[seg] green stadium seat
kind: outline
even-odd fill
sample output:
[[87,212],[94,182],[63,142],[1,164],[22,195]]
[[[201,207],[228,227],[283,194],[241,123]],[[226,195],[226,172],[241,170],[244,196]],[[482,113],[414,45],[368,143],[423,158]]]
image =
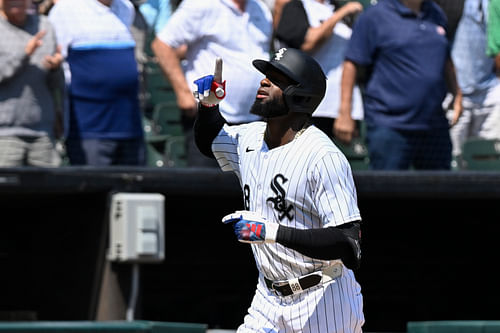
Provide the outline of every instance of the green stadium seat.
[[500,140],[474,139],[468,139],[463,146],[462,153],[464,169],[469,170],[500,170]]
[[357,138],[353,139],[349,145],[336,141],[335,143],[339,149],[343,152],[347,159],[350,165],[352,170],[369,170],[369,160],[368,151],[363,139]]
[[171,138],[166,142],[165,155],[166,159],[166,163],[168,167],[183,167],[187,166],[186,154],[185,143],[185,136],[176,136]]
[[186,166],[185,140],[180,118],[180,113],[175,102],[165,102],[163,103],[158,103],[153,109],[151,117],[143,117],[144,128],[146,145],[147,165],[154,167],[182,167]]
[[154,107],[152,115],[152,122],[153,130],[156,134],[160,134],[174,136],[179,136],[183,135],[183,131],[181,121],[181,115],[179,110],[175,101],[171,101],[167,102],[157,103]]
[[161,146],[163,148],[157,149],[158,143],[156,145],[151,143],[152,142],[146,142],[146,165],[150,167],[163,167],[167,166],[166,157],[164,153],[164,148],[166,144],[166,140]]
[[352,170],[366,170],[370,169],[369,164],[369,158],[368,149],[365,142],[366,136],[366,125],[363,121],[359,121],[359,136],[353,139],[350,144],[345,144],[333,138],[334,142],[337,146],[344,154],[349,162],[351,166]]
[[51,333],[55,332],[74,333],[89,333],[102,332],[125,333],[206,333],[208,325],[204,324],[168,322],[134,321],[34,321],[32,322],[0,322],[0,332],[33,333]]
[[408,322],[407,327],[407,333],[493,333],[500,332],[500,321],[423,321],[421,322]]

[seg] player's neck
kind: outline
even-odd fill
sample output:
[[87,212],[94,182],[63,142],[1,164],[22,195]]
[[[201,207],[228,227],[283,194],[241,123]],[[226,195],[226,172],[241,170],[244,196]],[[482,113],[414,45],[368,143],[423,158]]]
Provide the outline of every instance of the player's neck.
[[306,127],[308,123],[307,118],[300,114],[290,113],[286,115],[281,117],[271,118],[267,120],[267,125],[266,130],[264,135],[264,139],[269,149],[271,149],[287,144],[295,139],[298,133],[302,131]]

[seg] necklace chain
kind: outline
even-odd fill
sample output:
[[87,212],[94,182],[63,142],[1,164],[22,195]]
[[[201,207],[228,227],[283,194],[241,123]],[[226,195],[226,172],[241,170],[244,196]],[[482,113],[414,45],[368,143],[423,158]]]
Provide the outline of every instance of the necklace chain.
[[308,127],[304,127],[302,128],[295,134],[294,139],[294,140],[298,138],[301,134],[302,135],[307,128]]

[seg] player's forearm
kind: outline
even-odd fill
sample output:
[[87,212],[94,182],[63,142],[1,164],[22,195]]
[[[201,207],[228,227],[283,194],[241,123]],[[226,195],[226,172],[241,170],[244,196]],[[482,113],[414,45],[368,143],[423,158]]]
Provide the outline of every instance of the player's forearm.
[[214,158],[211,148],[212,143],[222,128],[226,121],[220,113],[218,104],[212,107],[207,107],[200,103],[199,105],[198,112],[195,122],[194,127],[195,142],[200,152],[209,157]]
[[354,269],[359,267],[360,255],[360,250],[359,246],[360,240],[360,226],[359,222],[353,222],[337,227],[331,227],[320,229],[296,229],[280,225],[276,238],[276,242],[310,257],[315,259],[330,260],[341,259],[348,268]]
[[181,66],[178,52],[173,48],[156,38],[151,45],[153,51],[164,74],[170,83],[178,99],[180,96],[187,95],[192,95],[192,91],[190,89]]

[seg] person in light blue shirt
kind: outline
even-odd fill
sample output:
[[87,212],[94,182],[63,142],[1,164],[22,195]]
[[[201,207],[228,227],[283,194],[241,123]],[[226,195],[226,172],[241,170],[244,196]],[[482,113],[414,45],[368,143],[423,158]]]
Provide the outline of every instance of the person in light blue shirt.
[[149,27],[155,34],[159,32],[165,25],[170,17],[172,12],[172,8],[171,4],[169,0],[148,0],[140,5],[139,9],[146,21]]
[[462,16],[457,29],[452,50],[452,56],[457,74],[457,79],[463,94],[463,113],[458,122],[450,131],[453,146],[454,166],[460,168],[463,143],[469,138],[473,137],[489,139],[500,139],[500,81],[493,71],[494,65],[494,59],[488,56],[486,52],[487,46],[487,25],[489,0],[466,0]]

